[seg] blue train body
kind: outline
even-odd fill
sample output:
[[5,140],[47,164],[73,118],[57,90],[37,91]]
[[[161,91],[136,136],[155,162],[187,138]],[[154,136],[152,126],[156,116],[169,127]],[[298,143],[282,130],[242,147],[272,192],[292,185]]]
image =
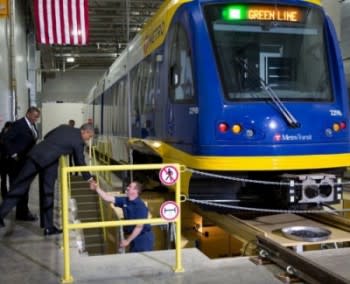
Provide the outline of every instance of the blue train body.
[[[128,55],[123,54],[94,88],[90,95],[91,115],[101,132],[101,139],[109,139],[112,149],[110,156],[115,162],[128,162],[127,149],[133,149],[136,162],[177,162],[198,170],[253,177],[269,172],[272,180],[294,179],[301,182],[299,197],[284,196],[289,203],[302,202],[306,203],[337,202],[341,198],[336,183],[342,172],[350,163],[349,105],[342,60],[333,24],[320,6],[313,1],[286,0],[282,1],[183,1],[166,2],[140,35],[131,42]],[[320,189],[327,183],[327,199],[318,198]],[[184,188],[190,188],[193,181],[190,175],[185,180]],[[127,72],[130,72],[130,94],[128,98]],[[309,190],[314,191],[311,195],[306,194]]]

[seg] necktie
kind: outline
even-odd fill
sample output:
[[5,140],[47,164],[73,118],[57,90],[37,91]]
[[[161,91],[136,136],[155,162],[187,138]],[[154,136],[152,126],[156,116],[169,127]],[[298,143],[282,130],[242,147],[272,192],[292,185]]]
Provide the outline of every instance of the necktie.
[[36,139],[37,137],[37,132],[34,124],[31,124],[31,130],[34,138]]

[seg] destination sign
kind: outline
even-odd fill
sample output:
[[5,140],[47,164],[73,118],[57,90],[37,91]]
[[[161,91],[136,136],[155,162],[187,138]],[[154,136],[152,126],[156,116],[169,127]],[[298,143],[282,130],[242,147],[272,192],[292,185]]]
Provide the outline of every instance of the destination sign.
[[222,15],[224,20],[241,20],[264,21],[272,21],[295,22],[300,22],[302,19],[303,13],[301,9],[297,7],[284,6],[252,5],[231,5],[226,7],[222,11]]
[[301,14],[299,9],[295,8],[268,7],[264,6],[266,7],[250,7],[248,10],[248,20],[256,20],[277,21],[296,22],[300,22],[301,18]]

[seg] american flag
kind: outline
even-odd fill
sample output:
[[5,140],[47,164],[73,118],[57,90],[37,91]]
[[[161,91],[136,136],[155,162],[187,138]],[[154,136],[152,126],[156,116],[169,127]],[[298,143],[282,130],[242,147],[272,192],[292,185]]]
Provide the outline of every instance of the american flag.
[[88,43],[88,0],[34,0],[34,9],[36,29],[36,37],[38,43],[50,45],[52,44],[65,45],[84,45]]

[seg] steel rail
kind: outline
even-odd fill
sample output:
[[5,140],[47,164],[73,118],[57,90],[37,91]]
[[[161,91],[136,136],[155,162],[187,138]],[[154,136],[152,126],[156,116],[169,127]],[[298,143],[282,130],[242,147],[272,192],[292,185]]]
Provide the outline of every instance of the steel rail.
[[257,235],[257,245],[261,250],[261,256],[271,261],[286,270],[291,276],[295,276],[301,279],[307,283],[316,284],[316,283],[321,284],[325,283],[340,284],[350,283],[350,281],[341,276],[336,274],[323,266],[319,265],[312,261],[301,255],[296,253],[290,249],[286,248],[275,242],[261,235]]
[[349,232],[350,232],[350,220],[347,218],[343,216],[330,213],[323,213],[325,214],[320,214],[316,217],[315,214],[307,214],[309,215],[303,214],[299,214],[310,219],[312,219],[324,224]]

